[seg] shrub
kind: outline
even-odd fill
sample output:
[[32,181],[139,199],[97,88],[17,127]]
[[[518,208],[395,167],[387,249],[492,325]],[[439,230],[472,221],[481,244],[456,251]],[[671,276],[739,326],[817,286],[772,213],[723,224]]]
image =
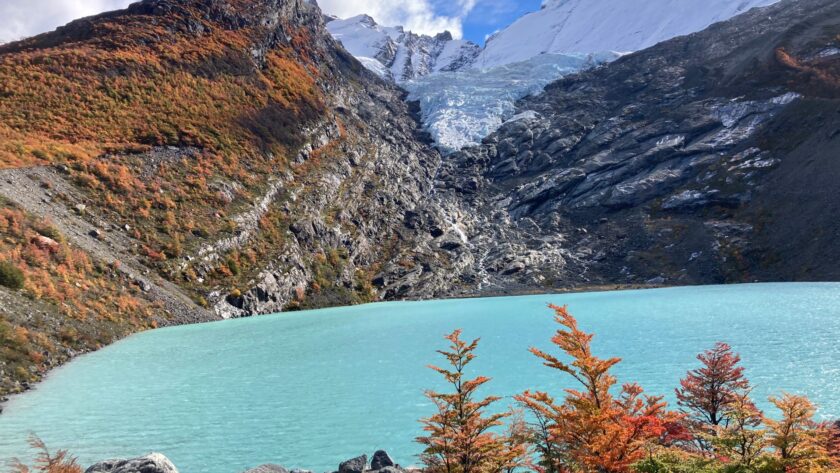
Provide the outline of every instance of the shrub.
[[0,261],[0,286],[4,286],[11,289],[16,290],[22,289],[24,287],[25,279],[24,273],[17,267],[9,261]]

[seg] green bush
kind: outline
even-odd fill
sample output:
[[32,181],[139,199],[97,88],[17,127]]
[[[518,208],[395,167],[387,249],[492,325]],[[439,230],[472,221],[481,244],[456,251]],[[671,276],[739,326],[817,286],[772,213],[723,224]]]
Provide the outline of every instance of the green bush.
[[5,287],[17,290],[23,288],[25,280],[25,276],[22,271],[10,262],[6,261],[0,261],[0,286],[5,286]]

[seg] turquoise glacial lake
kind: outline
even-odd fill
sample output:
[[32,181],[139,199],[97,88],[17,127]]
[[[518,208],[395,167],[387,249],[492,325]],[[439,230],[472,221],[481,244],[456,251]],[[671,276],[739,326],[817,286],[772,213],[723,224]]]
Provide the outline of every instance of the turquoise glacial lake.
[[158,330],[137,335],[57,369],[32,392],[11,399],[0,418],[0,462],[15,456],[27,457],[26,437],[33,432],[54,448],[67,448],[86,465],[105,458],[137,456],[156,450],[168,455],[183,473],[236,473],[265,462],[332,472],[341,460],[385,448],[403,465],[417,464],[418,447],[412,440],[421,433],[417,419],[432,413],[432,406],[423,398],[423,388],[441,388],[439,378],[425,366],[440,362],[434,350],[446,346],[441,336],[461,327],[467,337],[481,337],[474,369],[493,378],[486,392],[509,397],[531,387],[559,393],[570,381],[542,365],[526,350],[531,346],[552,349],[549,340],[555,328],[547,303],[567,304],[584,329],[597,334],[593,345],[599,355],[623,357],[616,370],[620,382],[637,380],[648,392],[662,394],[672,401],[674,388],[687,370],[694,367],[696,354],[722,340],[738,350],[763,408],[769,395],[785,391],[809,395],[820,407],[820,418],[840,418],[840,284],[766,284],[758,285],[698,287],[635,291],[381,304],[286,314]]

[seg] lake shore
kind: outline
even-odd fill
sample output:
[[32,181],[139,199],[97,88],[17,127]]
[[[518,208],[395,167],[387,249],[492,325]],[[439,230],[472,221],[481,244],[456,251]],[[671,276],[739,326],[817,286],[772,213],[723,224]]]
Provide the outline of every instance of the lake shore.
[[[548,295],[595,292],[604,292],[634,290],[655,289],[667,287],[660,285],[618,284],[604,285],[580,286],[565,288],[556,288],[544,291],[528,290],[515,290],[489,291],[477,294],[457,295],[433,299],[405,299],[399,301],[410,302],[418,302],[434,300],[474,299],[478,298],[511,297],[534,295]],[[71,353],[66,353],[65,356],[50,358],[48,366],[44,366],[45,370],[37,375],[37,381],[22,385],[22,390],[5,392],[0,389],[0,416],[2,416],[4,408],[13,396],[22,395],[38,386],[52,371],[73,361],[79,357],[98,350],[90,350]],[[175,323],[170,326],[193,325],[215,322],[213,321]],[[125,336],[112,342],[116,343],[123,339],[148,330],[143,330],[130,333]],[[310,310],[324,309],[333,307],[318,307]],[[271,314],[262,314],[252,317],[258,317]],[[397,301],[378,301],[382,302],[399,302]],[[103,345],[100,349],[110,345]]]

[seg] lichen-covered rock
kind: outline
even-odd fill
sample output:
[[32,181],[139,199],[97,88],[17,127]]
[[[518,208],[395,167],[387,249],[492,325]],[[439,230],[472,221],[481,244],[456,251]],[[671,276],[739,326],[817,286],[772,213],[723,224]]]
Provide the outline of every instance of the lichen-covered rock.
[[142,457],[131,459],[119,459],[103,461],[89,467],[85,473],[178,473],[177,469],[171,461],[165,456],[159,453],[152,453]]
[[367,468],[367,455],[361,455],[361,456],[350,459],[341,463],[338,470],[339,473],[363,473]]

